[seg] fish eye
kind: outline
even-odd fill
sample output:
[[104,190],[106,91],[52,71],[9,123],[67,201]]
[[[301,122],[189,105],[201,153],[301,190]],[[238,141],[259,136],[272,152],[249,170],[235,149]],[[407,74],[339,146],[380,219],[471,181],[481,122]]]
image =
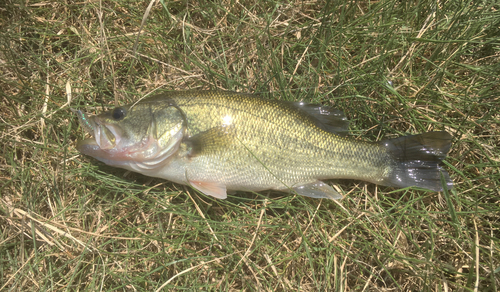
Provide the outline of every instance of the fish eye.
[[118,107],[119,108],[115,108],[112,112],[112,115],[113,119],[118,121],[119,120],[123,119],[125,117],[126,113],[125,109]]

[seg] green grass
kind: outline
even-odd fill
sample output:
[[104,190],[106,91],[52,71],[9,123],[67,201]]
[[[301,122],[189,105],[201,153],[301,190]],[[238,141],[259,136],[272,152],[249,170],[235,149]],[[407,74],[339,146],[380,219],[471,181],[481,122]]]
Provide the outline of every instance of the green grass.
[[[160,288],[166,291],[202,290],[297,291],[500,291],[500,147],[500,33],[500,4],[495,1],[259,1],[175,1],[154,3],[137,43],[136,53],[133,49],[148,2],[132,1],[4,1],[0,6],[0,291],[153,291]],[[219,89],[257,93],[270,98],[331,104],[347,113],[353,137],[370,141],[439,129],[449,131],[455,138],[446,164],[456,187],[450,192],[434,193],[412,189],[396,190],[356,181],[337,181],[346,197],[338,203],[270,192],[258,194],[238,193],[223,201],[199,195],[190,188],[108,167],[78,153],[74,143],[84,135],[69,107],[98,112],[104,107],[132,102],[155,90],[182,90],[189,89]],[[67,95],[71,87],[70,105]]]

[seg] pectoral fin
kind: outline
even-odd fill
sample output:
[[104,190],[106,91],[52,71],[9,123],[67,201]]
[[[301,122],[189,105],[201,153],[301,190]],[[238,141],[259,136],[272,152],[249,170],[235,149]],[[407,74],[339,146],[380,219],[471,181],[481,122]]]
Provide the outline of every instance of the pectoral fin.
[[188,155],[191,157],[199,155],[207,155],[224,151],[234,142],[235,138],[235,130],[233,126],[221,126],[219,127],[215,127],[203,132],[197,134],[184,141],[190,150]]
[[293,189],[297,194],[309,197],[316,198],[322,198],[335,200],[343,198],[341,194],[340,194],[330,186],[321,181],[317,181],[315,182],[295,187]]
[[210,182],[198,181],[190,180],[189,182],[191,186],[198,190],[204,194],[210,196],[220,199],[226,199],[227,197],[227,193],[226,186],[220,183],[214,182]]

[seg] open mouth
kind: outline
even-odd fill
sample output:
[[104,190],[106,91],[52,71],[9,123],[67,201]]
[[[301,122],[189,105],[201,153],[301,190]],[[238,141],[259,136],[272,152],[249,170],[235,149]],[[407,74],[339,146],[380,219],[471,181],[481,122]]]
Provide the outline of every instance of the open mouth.
[[91,137],[78,141],[76,147],[78,151],[85,155],[88,155],[109,165],[119,166],[131,163],[133,161],[138,163],[142,162],[146,163],[150,160],[155,161],[159,156],[163,159],[163,152],[156,140],[151,137],[147,139],[141,139],[136,142],[129,141],[123,137],[124,133],[120,126],[105,122],[99,115],[88,115],[79,110],[72,110],[77,114],[81,126]]
[[94,119],[95,126],[94,131],[94,137],[96,142],[102,150],[108,150],[112,149],[116,147],[120,140],[120,136],[117,128],[110,125],[107,126],[101,123],[99,119],[96,116]]
[[117,128],[111,125],[106,126],[97,116],[90,116],[85,113],[79,110],[72,109],[73,112],[77,114],[81,127],[93,138],[88,138],[78,143],[78,146],[89,145],[86,147],[93,147],[98,146],[102,150],[109,150],[115,148],[120,139],[119,132]]
[[156,124],[152,122],[146,133],[143,136],[139,135],[130,134],[133,130],[127,129],[123,129],[121,125],[107,122],[104,117],[97,115],[88,115],[78,110],[72,110],[77,114],[81,126],[91,137],[78,141],[76,147],[82,154],[90,156],[109,165],[121,167],[138,171],[153,171],[168,162],[169,158],[177,151],[185,133],[184,127],[180,126],[176,130],[165,131],[169,134],[166,141],[159,143],[158,139],[151,133],[152,129],[156,129]]
[[88,155],[107,163],[112,153],[115,149],[120,140],[117,129],[111,125],[107,126],[96,116],[89,115],[79,110],[71,110],[77,115],[81,126],[91,137],[78,141],[76,147],[82,154]]

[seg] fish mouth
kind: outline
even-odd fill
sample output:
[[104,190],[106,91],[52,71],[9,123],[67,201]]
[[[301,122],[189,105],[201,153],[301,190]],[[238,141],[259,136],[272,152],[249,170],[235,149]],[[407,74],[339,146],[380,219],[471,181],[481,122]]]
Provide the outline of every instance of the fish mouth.
[[176,153],[182,140],[185,130],[182,128],[170,136],[169,142],[161,145],[155,137],[150,133],[141,138],[133,139],[125,137],[123,129],[117,125],[107,123],[98,116],[90,116],[85,114],[80,111],[74,111],[78,116],[82,127],[91,137],[77,142],[76,148],[81,153],[92,157],[108,165],[120,167],[137,171],[157,169],[169,161],[169,157]]
[[99,117],[86,115],[80,111],[76,111],[79,118],[80,124],[82,127],[91,137],[78,141],[76,146],[77,150],[83,154],[93,157],[108,164],[111,160],[120,159],[124,159],[123,155],[126,151],[120,147],[121,142],[122,132],[119,127],[104,123]]
[[76,113],[79,119],[79,122],[82,127],[92,138],[86,139],[79,142],[79,145],[84,145],[88,144],[94,146],[98,145],[100,149],[109,150],[115,148],[120,141],[120,137],[122,136],[122,131],[117,127],[113,125],[108,125],[104,122],[97,116],[88,115],[79,110],[70,109],[75,113]]
[[103,123],[98,117],[94,117],[92,120],[94,124],[94,131],[93,136],[96,142],[102,150],[110,150],[118,147],[121,143],[121,138],[123,134],[120,128],[116,126]]

